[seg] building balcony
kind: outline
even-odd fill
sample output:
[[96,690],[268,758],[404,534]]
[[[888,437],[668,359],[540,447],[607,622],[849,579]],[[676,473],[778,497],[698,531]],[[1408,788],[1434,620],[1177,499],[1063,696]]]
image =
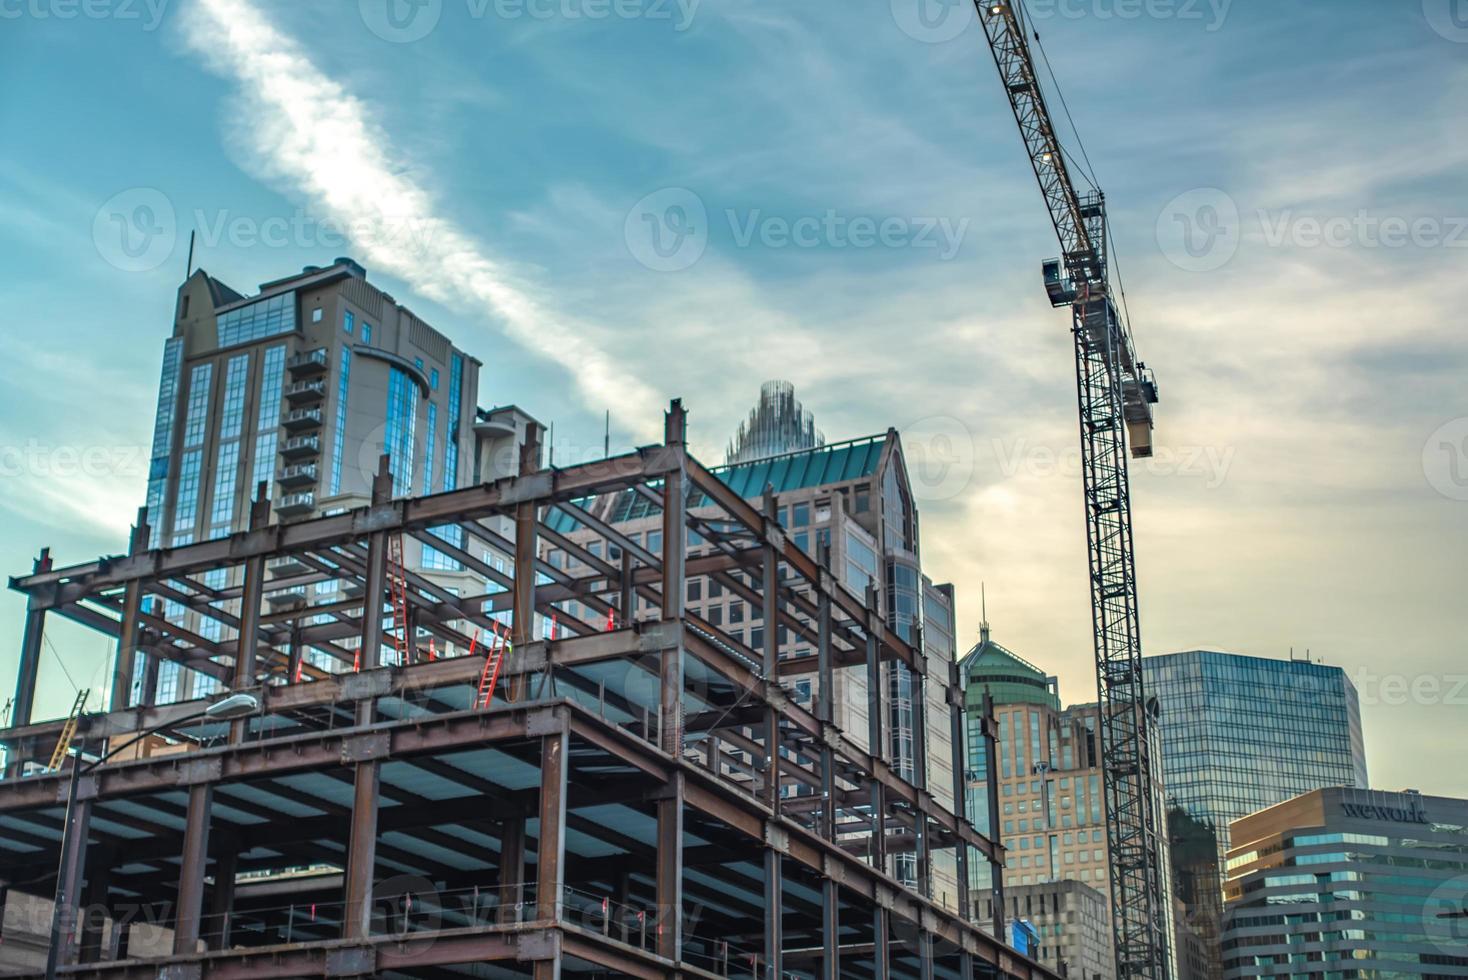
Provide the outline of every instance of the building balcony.
[[315,495],[313,491],[284,494],[276,508],[278,514],[284,517],[301,516],[307,515],[315,510]]
[[267,569],[273,578],[287,578],[310,573],[314,571],[313,567],[300,560],[299,556],[288,555],[272,559],[267,564]]
[[318,479],[318,466],[314,463],[286,466],[278,473],[277,481],[281,487],[286,488],[295,487],[314,486]]
[[275,610],[304,607],[308,601],[306,586],[298,586],[292,588],[274,591],[266,594],[265,599],[268,605]]
[[325,398],[326,386],[324,379],[318,379],[297,381],[286,386],[284,392],[285,398],[293,404],[307,404],[321,401]]
[[318,348],[313,350],[295,354],[287,360],[287,368],[293,377],[303,377],[313,375],[324,374],[329,368],[328,354],[325,348]]
[[322,414],[319,408],[292,410],[283,417],[282,423],[285,428],[292,431],[299,431],[314,428],[320,428],[322,424]]
[[280,450],[280,455],[288,459],[300,459],[314,457],[320,455],[320,438],[315,434],[293,437],[285,441]]

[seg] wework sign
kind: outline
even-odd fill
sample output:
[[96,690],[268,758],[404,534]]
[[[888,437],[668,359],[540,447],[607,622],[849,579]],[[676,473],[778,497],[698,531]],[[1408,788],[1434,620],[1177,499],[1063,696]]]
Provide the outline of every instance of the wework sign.
[[1404,823],[1425,824],[1429,822],[1421,804],[1416,802],[1406,802],[1401,806],[1374,805],[1345,802],[1341,805],[1345,816],[1353,818]]

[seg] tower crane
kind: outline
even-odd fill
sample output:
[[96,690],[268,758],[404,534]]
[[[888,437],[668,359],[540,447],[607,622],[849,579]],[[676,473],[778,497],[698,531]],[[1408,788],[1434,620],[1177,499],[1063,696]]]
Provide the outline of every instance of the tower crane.
[[1043,262],[1043,280],[1052,305],[1071,309],[1077,383],[1093,627],[1099,704],[1098,723],[1105,789],[1114,944],[1119,977],[1128,980],[1164,980],[1169,974],[1168,913],[1149,721],[1152,711],[1143,684],[1127,458],[1128,442],[1133,456],[1151,457],[1156,381],[1135,353],[1131,332],[1110,288],[1105,198],[1099,188],[1084,194],[1077,190],[1042,91],[1030,47],[1023,0],[973,0],[1061,246],[1061,257]]

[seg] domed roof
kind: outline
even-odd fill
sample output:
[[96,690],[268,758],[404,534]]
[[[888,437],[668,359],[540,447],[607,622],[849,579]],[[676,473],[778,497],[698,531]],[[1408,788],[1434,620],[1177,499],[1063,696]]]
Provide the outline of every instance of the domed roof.
[[993,640],[986,627],[981,632],[981,641],[960,659],[959,666],[968,704],[979,705],[986,687],[996,704],[1031,703],[1045,705],[1060,711],[1060,703],[1054,680],[1040,669]]

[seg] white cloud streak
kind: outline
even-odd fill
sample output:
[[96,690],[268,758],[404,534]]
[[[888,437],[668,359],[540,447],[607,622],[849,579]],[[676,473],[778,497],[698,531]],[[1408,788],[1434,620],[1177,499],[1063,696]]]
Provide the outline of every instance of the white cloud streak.
[[399,171],[390,157],[390,139],[373,121],[365,104],[320,70],[295,40],[280,32],[247,0],[201,0],[192,6],[183,28],[188,44],[220,75],[238,82],[250,119],[237,126],[261,175],[290,185],[329,218],[348,228],[354,245],[369,265],[399,277],[424,296],[462,312],[485,315],[501,325],[507,338],[566,369],[587,407],[615,406],[641,436],[660,432],[661,399],[647,384],[626,374],[624,367],[596,342],[597,327],[563,316],[540,299],[535,288],[521,283],[468,232],[443,215],[429,190]]

